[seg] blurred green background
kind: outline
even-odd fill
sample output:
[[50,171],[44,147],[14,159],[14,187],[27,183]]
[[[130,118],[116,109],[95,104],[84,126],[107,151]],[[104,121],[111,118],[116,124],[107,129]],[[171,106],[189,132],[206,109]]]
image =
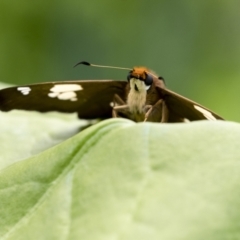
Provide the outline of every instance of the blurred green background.
[[181,0],[159,0],[139,1],[105,0],[79,1],[71,0],[67,1],[57,0],[48,1],[12,0],[0,2],[0,28],[1,32],[0,43],[0,81],[15,84],[25,84],[46,81],[81,79],[126,79],[127,72],[116,70],[83,67],[73,68],[73,65],[79,61],[84,60],[99,64],[127,67],[142,65],[146,66],[154,70],[166,79],[168,88],[194,100],[216,112],[228,120],[240,121],[240,112],[239,108],[240,100],[240,0],[203,0],[199,1]]

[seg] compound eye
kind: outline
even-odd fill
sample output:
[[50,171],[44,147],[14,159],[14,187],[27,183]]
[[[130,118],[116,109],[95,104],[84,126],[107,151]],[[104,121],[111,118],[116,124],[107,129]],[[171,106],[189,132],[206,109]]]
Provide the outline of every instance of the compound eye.
[[146,74],[145,85],[147,86],[151,86],[153,82],[153,76],[147,73]]

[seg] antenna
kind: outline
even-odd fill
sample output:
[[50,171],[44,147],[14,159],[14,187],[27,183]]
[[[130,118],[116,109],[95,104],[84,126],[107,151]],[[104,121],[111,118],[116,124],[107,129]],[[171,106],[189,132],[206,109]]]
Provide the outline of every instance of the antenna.
[[79,65],[83,65],[95,67],[104,68],[110,68],[124,70],[133,70],[129,68],[116,67],[112,66],[109,66],[99,65],[88,63],[90,62],[82,61],[78,63],[73,67],[75,67]]
[[[92,64],[88,62],[84,61],[82,61],[78,63],[73,67],[75,67],[79,65],[83,65],[95,67],[104,68],[120,69],[121,70],[128,70],[132,71],[133,70],[134,72],[134,69],[128,68],[117,67],[111,66],[100,65]],[[144,70],[145,72],[153,76],[153,77],[158,78],[158,76],[157,76],[153,73],[152,72],[147,70],[148,71]]]

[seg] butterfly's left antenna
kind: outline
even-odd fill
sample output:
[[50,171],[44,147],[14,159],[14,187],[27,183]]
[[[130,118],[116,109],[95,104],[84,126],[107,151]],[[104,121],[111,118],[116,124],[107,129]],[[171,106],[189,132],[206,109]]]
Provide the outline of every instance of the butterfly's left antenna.
[[107,68],[111,68],[123,70],[133,70],[129,68],[116,67],[112,66],[109,66],[99,65],[88,63],[90,62],[82,61],[78,63],[73,67],[75,67],[79,65],[83,65],[95,67]]

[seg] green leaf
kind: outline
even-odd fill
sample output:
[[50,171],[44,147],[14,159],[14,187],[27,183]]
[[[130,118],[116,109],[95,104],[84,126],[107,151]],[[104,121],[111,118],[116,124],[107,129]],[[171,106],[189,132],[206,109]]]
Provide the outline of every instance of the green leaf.
[[[240,232],[239,228],[240,212],[239,208],[240,200],[240,164],[239,151],[240,127],[237,123],[204,121],[185,124],[164,124],[144,123],[136,124],[130,121],[122,119],[111,119],[99,123],[36,156],[18,162],[0,171],[0,239],[82,239],[86,240],[119,239],[129,240],[136,239],[162,239],[166,240],[193,239],[238,239]],[[63,128],[58,132],[64,132]]]
[[75,114],[69,114],[51,113],[43,114],[35,112],[17,111],[10,111],[12,112],[4,113],[0,112],[0,123],[1,121],[0,130],[1,131],[0,138],[1,145],[0,168],[1,169],[13,163],[37,154],[38,153],[63,141],[79,132],[81,128],[87,124],[87,121],[80,121]]

